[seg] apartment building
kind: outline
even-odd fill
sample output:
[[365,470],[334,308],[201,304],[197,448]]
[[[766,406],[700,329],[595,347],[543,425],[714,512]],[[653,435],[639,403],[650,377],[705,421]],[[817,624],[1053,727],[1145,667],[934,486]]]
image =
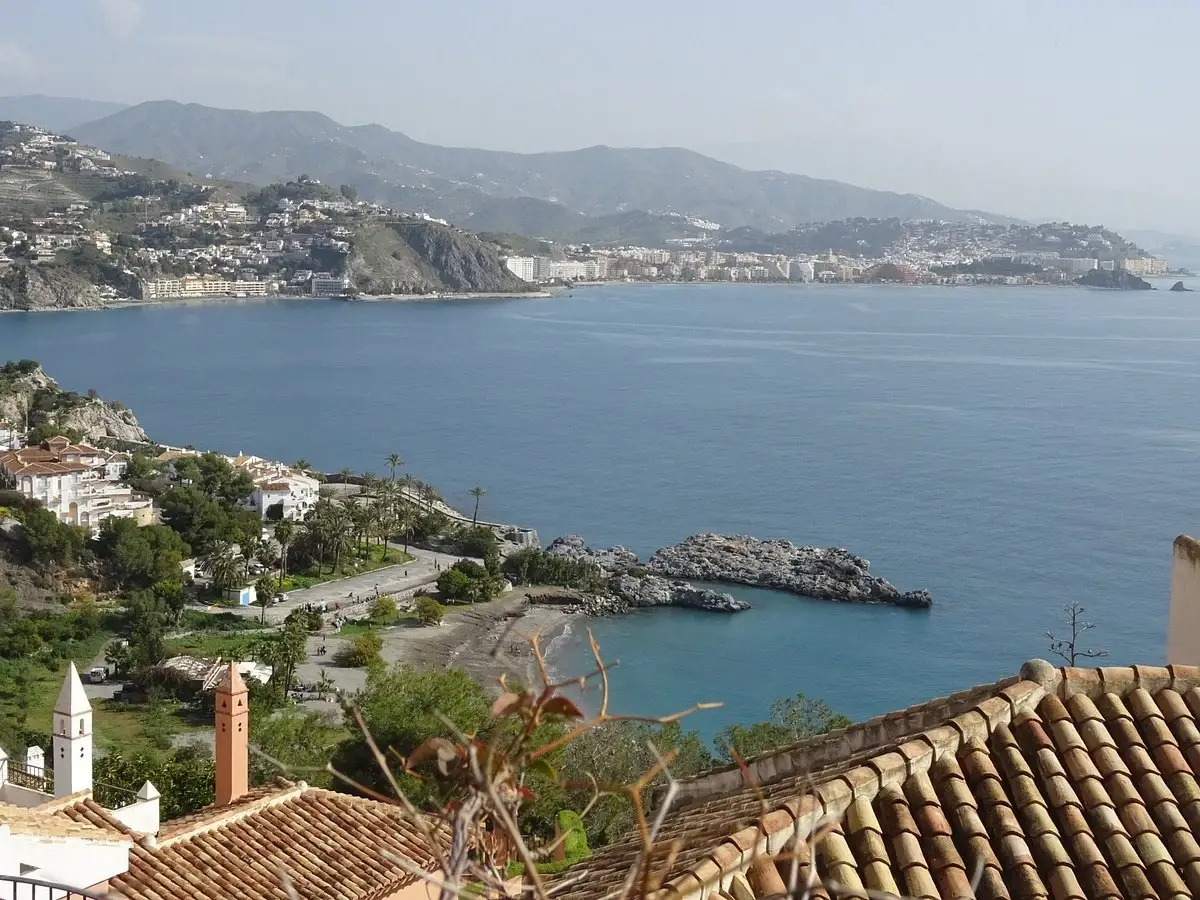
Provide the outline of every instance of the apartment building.
[[141,287],[142,299],[151,300],[178,298],[196,298],[212,296],[267,296],[269,283],[260,281],[230,280],[215,275],[189,275],[181,278],[169,278],[144,280],[140,283]]
[[120,482],[130,459],[124,454],[107,452],[85,444],[75,444],[60,435],[37,446],[11,450],[0,454],[0,479],[9,487],[41,503],[63,522],[84,527],[97,534],[103,520],[112,517],[133,518],[139,525],[152,524],[154,514],[152,500]]
[[1133,258],[1124,260],[1123,268],[1128,274],[1144,277],[1162,276],[1168,274],[1168,264],[1165,259],[1149,258]]
[[325,297],[343,295],[350,289],[351,285],[349,278],[343,275],[335,275],[327,273],[316,273],[311,276],[310,285],[310,292],[311,296]]

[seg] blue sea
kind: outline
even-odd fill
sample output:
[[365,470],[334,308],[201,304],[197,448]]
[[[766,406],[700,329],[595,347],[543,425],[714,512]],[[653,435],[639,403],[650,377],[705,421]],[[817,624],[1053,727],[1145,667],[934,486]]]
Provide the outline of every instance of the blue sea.
[[[706,734],[733,719],[762,719],[775,698],[803,691],[858,719],[1014,673],[1025,659],[1047,654],[1044,632],[1061,630],[1065,603],[1080,601],[1095,624],[1086,645],[1106,647],[1114,663],[1163,661],[1172,538],[1199,525],[1200,475],[1200,294],[1101,292],[1080,289],[613,285],[543,300],[361,304],[295,300],[0,316],[0,358],[37,358],[69,390],[95,389],[130,406],[157,440],[384,473],[389,452],[462,506],[477,483],[487,488],[480,515],[536,527],[544,539],[577,532],[596,545],[625,544],[644,556],[697,531],[726,531],[850,548],[901,589],[929,588],[936,603],[930,612],[837,604],[735,587],[755,608],[735,617],[665,609],[589,623],[614,670],[613,709],[662,714],[703,700],[727,703],[690,720]],[[587,658],[578,621],[556,664],[561,671],[579,671]]]

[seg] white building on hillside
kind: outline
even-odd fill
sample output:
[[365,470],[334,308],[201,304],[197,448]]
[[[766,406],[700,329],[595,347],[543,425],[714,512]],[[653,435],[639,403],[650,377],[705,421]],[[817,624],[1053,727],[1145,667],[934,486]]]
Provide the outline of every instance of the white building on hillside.
[[96,534],[102,521],[110,517],[133,518],[140,525],[151,524],[154,516],[153,501],[119,482],[128,464],[128,455],[100,450],[85,444],[73,444],[67,437],[57,436],[35,447],[27,447],[0,453],[0,481],[31,499],[40,501],[63,522],[86,527]]
[[318,498],[320,481],[281,463],[269,461],[255,456],[240,455],[229,460],[233,466],[248,473],[254,482],[254,490],[245,504],[256,511],[264,519],[277,520],[281,519],[302,520],[314,507]]

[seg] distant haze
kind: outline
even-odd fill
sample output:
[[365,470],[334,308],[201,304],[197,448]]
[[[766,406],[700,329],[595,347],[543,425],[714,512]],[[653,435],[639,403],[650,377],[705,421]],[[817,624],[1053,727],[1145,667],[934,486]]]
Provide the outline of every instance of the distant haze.
[[395,4],[376,0],[276,0],[152,3],[146,0],[79,0],[69,5],[7,3],[0,40],[0,95],[39,93],[130,103],[167,98],[225,107],[319,110],[346,124],[376,122],[433,143],[528,151],[595,145],[690,147],[740,165],[783,170],[931,197],[955,207],[985,209],[1027,218],[1067,218],[1111,226],[1200,234],[1200,181],[1194,178],[1194,44],[1200,34],[1200,5],[1172,0],[1066,0],[966,5],[948,0],[893,4],[856,0],[839,3],[769,0],[731,5],[710,0],[565,4],[539,0]]

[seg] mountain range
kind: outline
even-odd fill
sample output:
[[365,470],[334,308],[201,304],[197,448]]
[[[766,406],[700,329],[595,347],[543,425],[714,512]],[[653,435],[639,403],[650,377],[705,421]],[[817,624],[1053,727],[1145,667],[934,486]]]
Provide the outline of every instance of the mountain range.
[[[353,185],[363,197],[401,209],[423,211],[475,231],[503,231],[562,240],[618,240],[636,235],[648,240],[694,235],[713,225],[780,231],[801,223],[860,217],[869,218],[1016,221],[991,214],[952,209],[923,196],[865,189],[848,184],[775,171],[750,171],[683,148],[618,148],[598,146],[572,151],[528,154],[441,146],[420,142],[379,125],[344,126],[317,111],[252,112],[157,100],[127,107],[54,97],[0,97],[0,117],[65,131],[78,140],[123,154],[159,159],[198,175],[267,185],[303,174],[328,182]],[[66,120],[99,111],[89,122]]]

